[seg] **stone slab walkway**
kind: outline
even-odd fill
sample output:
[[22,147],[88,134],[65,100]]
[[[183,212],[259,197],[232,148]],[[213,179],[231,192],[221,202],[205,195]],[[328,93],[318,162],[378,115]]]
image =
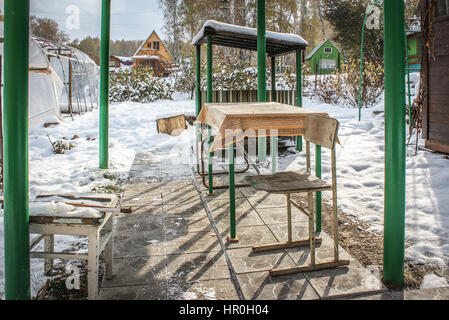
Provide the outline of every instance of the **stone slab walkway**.
[[[177,168],[175,177],[171,172],[173,168],[163,161],[164,157],[156,157],[143,153],[137,155],[130,173],[130,179],[125,192],[122,205],[133,209],[131,214],[120,214],[116,219],[114,268],[115,276],[112,280],[102,280],[100,299],[150,299],[154,300],[177,299],[270,300],[335,299],[364,298],[368,299],[401,298],[390,294],[374,274],[365,268],[341,248],[341,256],[351,261],[349,266],[336,269],[279,277],[269,277],[269,270],[276,267],[291,267],[307,263],[309,256],[308,248],[283,250],[267,253],[252,253],[252,245],[286,241],[286,197],[271,195],[248,188],[238,189],[236,193],[238,244],[226,242],[229,231],[229,194],[227,190],[217,190],[214,196],[209,197],[198,175],[194,176],[187,164]],[[306,219],[297,209],[293,209],[294,225],[294,238],[307,238]],[[332,257],[333,243],[330,237],[322,232],[323,243],[317,248],[317,259],[321,260]],[[215,183],[227,183],[227,176],[221,176]]]

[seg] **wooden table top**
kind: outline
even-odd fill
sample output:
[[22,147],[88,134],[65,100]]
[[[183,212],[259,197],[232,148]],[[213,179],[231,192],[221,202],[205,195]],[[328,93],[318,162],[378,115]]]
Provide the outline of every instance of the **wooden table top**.
[[195,124],[201,124],[208,125],[218,131],[211,147],[211,151],[215,151],[235,142],[240,141],[247,137],[291,136],[299,136],[304,134],[305,119],[309,115],[315,115],[328,116],[328,114],[285,104],[270,102],[264,103],[230,103],[226,104],[218,103],[205,103],[203,106]]

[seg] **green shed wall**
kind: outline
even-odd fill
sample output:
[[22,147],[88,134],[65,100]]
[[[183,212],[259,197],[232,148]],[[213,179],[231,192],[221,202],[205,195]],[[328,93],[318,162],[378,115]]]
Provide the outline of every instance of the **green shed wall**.
[[[325,70],[320,69],[320,59],[326,59],[335,60],[336,62],[337,71],[340,71],[343,60],[343,58],[337,48],[328,41],[324,44],[321,47],[308,61],[312,74],[317,74],[321,75],[326,74],[330,74],[336,70],[334,69],[323,69]],[[332,48],[332,54],[325,53],[325,48]],[[340,55],[340,60],[339,58]]]

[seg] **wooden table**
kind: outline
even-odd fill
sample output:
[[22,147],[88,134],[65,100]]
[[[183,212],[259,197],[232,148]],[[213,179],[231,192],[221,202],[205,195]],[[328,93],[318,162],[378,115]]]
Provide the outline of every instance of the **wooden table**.
[[[230,200],[230,222],[231,230],[229,238],[230,242],[237,242],[238,238],[236,233],[235,216],[235,182],[234,159],[234,147],[235,143],[249,137],[255,138],[260,137],[297,136],[303,136],[305,127],[305,120],[308,115],[315,115],[328,116],[327,114],[280,103],[269,102],[267,103],[233,103],[229,104],[209,103],[204,104],[197,118],[195,124],[203,124],[208,126],[209,130],[209,195],[213,195],[213,170],[211,152],[228,146],[229,150],[229,178]],[[321,153],[317,152],[317,163],[321,164]],[[212,143],[212,127],[217,133]],[[317,172],[317,176],[321,177],[321,172]]]

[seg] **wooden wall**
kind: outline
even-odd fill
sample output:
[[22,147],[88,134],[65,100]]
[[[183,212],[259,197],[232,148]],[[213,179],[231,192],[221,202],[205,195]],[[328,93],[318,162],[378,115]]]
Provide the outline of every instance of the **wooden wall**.
[[426,147],[433,150],[449,153],[449,16],[434,18],[432,14],[426,15],[430,5],[430,1],[421,1],[421,10],[423,18],[428,22],[424,26],[424,45],[431,42],[431,47],[424,52],[423,63],[422,76],[424,92],[423,101],[423,136],[426,141]]

